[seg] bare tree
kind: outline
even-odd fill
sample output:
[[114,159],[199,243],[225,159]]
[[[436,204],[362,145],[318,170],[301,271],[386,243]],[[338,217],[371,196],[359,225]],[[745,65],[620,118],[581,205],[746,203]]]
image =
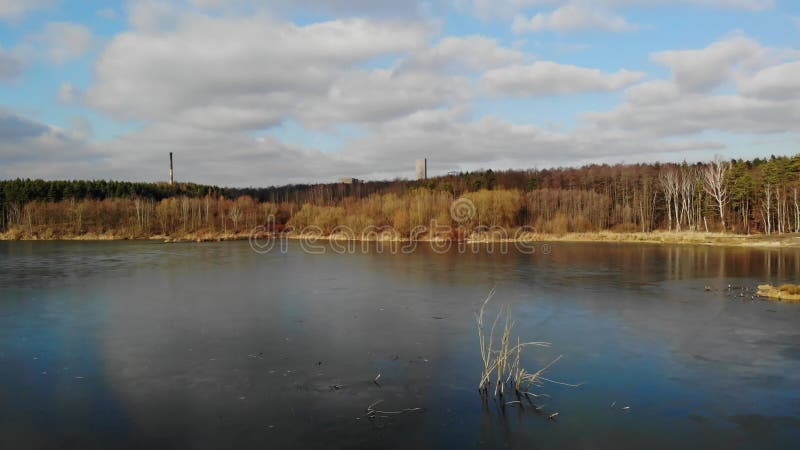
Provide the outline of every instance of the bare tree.
[[793,196],[795,212],[795,217],[794,224],[795,222],[794,232],[796,233],[800,232],[800,206],[798,203],[798,191],[797,187],[793,187]]
[[234,229],[233,231],[236,232],[237,230],[238,223],[242,216],[242,211],[238,203],[233,203],[230,210],[229,217],[233,223]]
[[672,230],[673,226],[673,213],[672,209],[674,205],[675,227],[676,231],[680,231],[680,225],[678,209],[679,182],[678,174],[674,167],[664,167],[659,173],[659,182],[665,198],[668,218],[668,230]]
[[762,203],[762,216],[763,218],[765,231],[767,235],[771,235],[771,197],[772,199],[771,190],[771,183],[765,183],[764,188],[765,197],[766,201]]
[[726,227],[724,213],[724,209],[727,202],[727,187],[725,181],[725,176],[730,166],[727,162],[723,161],[721,157],[717,155],[714,160],[703,168],[704,190],[716,201],[718,208],[723,230],[724,231]]
[[679,185],[679,192],[681,200],[681,212],[678,221],[679,223],[685,219],[688,229],[693,231],[696,230],[698,217],[695,208],[695,197],[697,185],[699,177],[697,170],[693,167],[684,165],[680,170]]

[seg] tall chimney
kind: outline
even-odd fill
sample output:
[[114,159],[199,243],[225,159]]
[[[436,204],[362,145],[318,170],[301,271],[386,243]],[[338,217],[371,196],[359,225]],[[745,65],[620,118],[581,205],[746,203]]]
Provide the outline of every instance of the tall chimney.
[[173,154],[171,151],[169,155],[170,156],[170,160],[169,179],[169,184],[172,185],[174,184],[173,171]]

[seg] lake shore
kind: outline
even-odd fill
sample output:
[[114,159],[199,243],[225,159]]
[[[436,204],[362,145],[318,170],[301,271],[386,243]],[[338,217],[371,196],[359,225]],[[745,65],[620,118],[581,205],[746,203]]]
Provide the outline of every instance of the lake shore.
[[[768,235],[757,234],[744,235],[721,233],[656,231],[652,232],[623,232],[601,231],[599,232],[569,233],[560,234],[534,233],[527,235],[525,239],[503,238],[486,234],[468,237],[464,240],[469,243],[492,242],[592,242],[624,243],[675,244],[747,247],[788,248],[800,247],[800,234]],[[43,233],[30,233],[16,229],[0,233],[0,240],[51,241],[64,240],[87,241],[136,240],[150,240],[168,243],[191,242],[212,242],[250,239],[252,233],[193,233],[166,235],[150,235],[144,236],[128,234],[100,233],[67,234]],[[367,238],[354,239],[341,235],[315,235],[290,233],[282,237],[291,240],[314,239],[326,241],[332,240],[341,241],[351,240],[364,241],[409,241],[409,238],[373,235]],[[422,242],[445,241],[448,237],[435,237],[425,236],[414,240]],[[268,235],[260,234],[256,238],[263,239]]]

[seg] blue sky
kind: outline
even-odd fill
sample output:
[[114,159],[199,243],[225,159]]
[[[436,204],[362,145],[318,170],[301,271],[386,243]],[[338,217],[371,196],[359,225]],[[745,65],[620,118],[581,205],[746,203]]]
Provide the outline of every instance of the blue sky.
[[243,186],[331,180],[345,175],[372,178],[412,176],[414,158],[429,157],[431,172],[666,160],[702,160],[718,155],[743,158],[797,152],[800,117],[800,4],[782,0],[496,0],[401,2],[355,0],[251,2],[247,0],[119,1],[0,0],[0,177],[164,179],[164,154],[175,151],[179,173],[188,181]]

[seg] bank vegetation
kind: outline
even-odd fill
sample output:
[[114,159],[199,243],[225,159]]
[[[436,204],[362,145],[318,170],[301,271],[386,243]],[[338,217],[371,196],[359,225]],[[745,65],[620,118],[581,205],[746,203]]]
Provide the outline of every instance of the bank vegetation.
[[[453,238],[468,238],[477,227],[502,228],[511,236],[523,227],[540,235],[591,240],[614,240],[614,234],[641,237],[633,240],[664,240],[664,236],[700,236],[700,240],[752,235],[777,236],[800,232],[800,155],[747,161],[718,159],[698,164],[661,164],[593,165],[576,168],[494,172],[486,171],[456,174],[419,181],[400,180],[368,183],[300,185],[265,188],[222,188],[194,184],[134,183],[106,181],[72,181],[14,180],[0,181],[0,232],[5,239],[51,239],[85,237],[130,238],[172,237],[205,238],[245,235],[258,226],[274,232],[312,228],[323,234],[337,233],[343,226],[357,233],[369,228],[390,227],[402,237],[424,237],[414,231],[424,227],[430,238],[432,224],[449,228]],[[451,208],[457,199],[468,208],[465,215],[455,217]]]

